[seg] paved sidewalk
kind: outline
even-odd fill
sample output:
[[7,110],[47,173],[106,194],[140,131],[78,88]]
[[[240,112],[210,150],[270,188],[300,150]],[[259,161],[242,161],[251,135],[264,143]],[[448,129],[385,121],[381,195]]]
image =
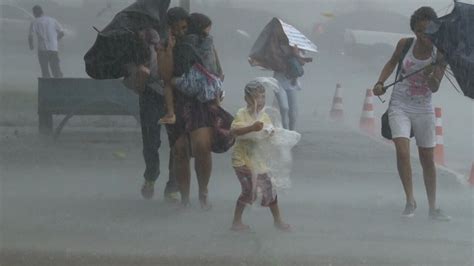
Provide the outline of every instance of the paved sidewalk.
[[[433,222],[427,219],[427,204],[419,162],[413,161],[415,194],[419,207],[414,218],[408,221],[400,219],[400,214],[404,206],[403,192],[396,170],[393,150],[347,128],[324,121],[306,119],[302,142],[294,149],[293,189],[278,194],[284,218],[295,227],[293,233],[281,233],[275,230],[268,210],[255,206],[245,212],[244,221],[253,227],[253,233],[239,234],[229,231],[234,204],[240,190],[239,184],[230,167],[230,154],[214,156],[214,170],[210,186],[210,195],[214,208],[209,212],[203,212],[198,208],[196,180],[193,176],[192,207],[182,212],[173,205],[165,204],[162,199],[162,189],[166,178],[160,177],[154,201],[145,201],[140,198],[142,163],[140,133],[134,129],[116,132],[87,129],[70,129],[55,143],[38,137],[33,129],[19,129],[17,134],[7,128],[0,129],[1,205],[1,265],[266,265],[473,265],[473,191],[459,184],[454,176],[444,171],[438,171],[438,200],[441,207],[454,219],[448,223]],[[167,161],[167,143],[162,150],[163,162]]]

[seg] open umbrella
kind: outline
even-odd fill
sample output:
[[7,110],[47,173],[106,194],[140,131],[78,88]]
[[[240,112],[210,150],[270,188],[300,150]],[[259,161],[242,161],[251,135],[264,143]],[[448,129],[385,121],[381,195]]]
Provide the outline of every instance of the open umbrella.
[[[459,2],[455,0],[453,11],[449,14],[432,21],[428,26],[425,32],[430,38],[435,46],[444,54],[446,62],[449,64],[449,69],[446,70],[445,76],[457,90],[457,86],[452,81],[452,75],[456,79],[462,92],[467,97],[474,99],[474,5]],[[433,62],[432,64],[413,72],[398,79],[394,82],[384,87],[386,89],[424,70],[429,67],[439,62]]]
[[447,76],[448,80],[451,73],[458,82],[460,88],[466,97],[474,99],[474,5],[455,1],[454,9],[451,13],[436,20],[430,23],[425,33],[429,36],[435,46],[444,54],[449,65],[452,73],[448,71]]
[[149,57],[146,53],[148,50],[143,48],[142,44],[138,38],[138,31],[147,28],[152,28],[164,36],[166,24],[166,13],[170,4],[170,0],[139,0],[118,13],[108,25],[98,33],[96,41],[84,57],[86,72],[89,76],[95,79],[113,79],[122,77],[126,74],[124,65],[133,62],[137,64],[142,63]]
[[312,52],[317,52],[317,46],[292,25],[286,23],[280,19],[275,17],[264,28],[255,42],[250,52],[249,57],[252,66],[258,65],[258,66],[275,71],[283,72],[287,71],[288,65],[287,59],[292,53],[291,47],[296,46],[301,50]]

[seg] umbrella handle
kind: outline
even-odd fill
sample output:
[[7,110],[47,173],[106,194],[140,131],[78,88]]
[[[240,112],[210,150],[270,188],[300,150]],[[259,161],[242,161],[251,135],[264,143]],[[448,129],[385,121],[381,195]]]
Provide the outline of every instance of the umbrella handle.
[[[427,68],[431,66],[435,65],[439,62],[436,61],[422,68],[407,75],[402,77],[394,82],[390,84],[383,87],[384,92],[385,91],[396,84],[401,82],[410,77],[419,73],[423,71]],[[380,95],[379,97],[378,95],[379,100],[383,103],[385,103],[385,100],[381,99]]]
[[395,85],[400,82],[404,81],[406,79],[423,71],[427,68],[429,67],[437,64],[436,60],[435,62],[432,63],[422,68],[407,75],[402,77],[394,82],[386,86],[384,86],[384,90],[386,90],[391,87]]

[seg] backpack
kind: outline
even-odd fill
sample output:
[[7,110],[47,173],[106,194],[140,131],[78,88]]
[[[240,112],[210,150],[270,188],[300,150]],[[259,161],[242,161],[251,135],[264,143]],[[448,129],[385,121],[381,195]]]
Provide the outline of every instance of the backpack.
[[[392,138],[392,135],[389,123],[388,110],[387,108],[387,111],[382,115],[381,120],[381,133],[383,137],[389,140],[393,139]],[[413,44],[414,38],[408,38],[403,48],[401,56],[398,63],[395,77],[395,81],[397,81],[398,77],[400,74],[403,63],[403,61],[411,46]],[[410,137],[414,137],[413,127],[411,130]]]

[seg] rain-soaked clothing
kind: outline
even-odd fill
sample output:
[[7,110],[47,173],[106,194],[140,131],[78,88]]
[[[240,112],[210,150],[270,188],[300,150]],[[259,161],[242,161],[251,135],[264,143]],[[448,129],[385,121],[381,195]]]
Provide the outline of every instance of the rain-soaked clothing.
[[[241,167],[245,166],[256,172],[261,173],[268,171],[264,158],[259,158],[259,155],[256,150],[257,146],[256,140],[250,138],[248,135],[251,135],[252,133],[247,134],[247,135],[237,138],[232,155],[232,167]],[[232,122],[231,129],[241,128],[251,126],[257,119],[251,115],[247,108],[241,108],[234,117],[234,121]],[[263,122],[265,127],[271,126],[272,124],[270,117],[265,113],[263,113],[259,121]]]
[[[238,137],[232,155],[232,163],[241,186],[242,191],[238,201],[243,204],[252,204],[257,198],[257,192],[260,191],[262,196],[261,206],[268,206],[276,203],[277,196],[275,188],[273,187],[271,178],[268,172],[269,170],[266,164],[265,158],[258,151],[258,139],[265,138],[263,130],[260,132],[254,132]],[[249,112],[247,108],[241,108],[237,113],[231,127],[233,129],[246,127],[252,125],[257,119]],[[266,113],[262,113],[258,120],[264,123],[264,128],[272,127],[272,123],[270,118]]]
[[[196,98],[187,96],[175,89],[174,94],[174,102],[176,119],[176,123],[171,125],[167,125],[168,135],[171,146],[182,136],[190,133],[200,128],[204,128],[208,127],[214,129],[214,133],[212,147],[212,151],[216,153],[226,152],[234,143],[234,139],[230,132],[230,127],[234,116],[231,115],[220,106],[212,102],[205,103],[201,102]],[[189,49],[191,44],[182,40],[178,40],[173,52],[174,60],[174,76],[179,77],[189,72],[194,63],[202,63],[202,61],[195,51],[195,47]]]
[[223,74],[221,67],[215,48],[213,39],[212,35],[202,36],[194,34],[190,34],[186,36],[185,41],[189,43],[194,47],[196,52],[200,58],[203,66],[209,71],[213,74],[219,77]]
[[[254,185],[253,183],[252,172],[246,165],[241,167],[234,167],[235,172],[239,181],[241,185],[242,190],[238,200],[241,204],[252,204],[257,198],[256,191],[253,190]],[[276,191],[273,186],[270,176],[267,173],[257,174],[256,181],[256,186],[260,191],[262,195],[261,206],[267,207],[276,203],[277,203],[277,198]]]

